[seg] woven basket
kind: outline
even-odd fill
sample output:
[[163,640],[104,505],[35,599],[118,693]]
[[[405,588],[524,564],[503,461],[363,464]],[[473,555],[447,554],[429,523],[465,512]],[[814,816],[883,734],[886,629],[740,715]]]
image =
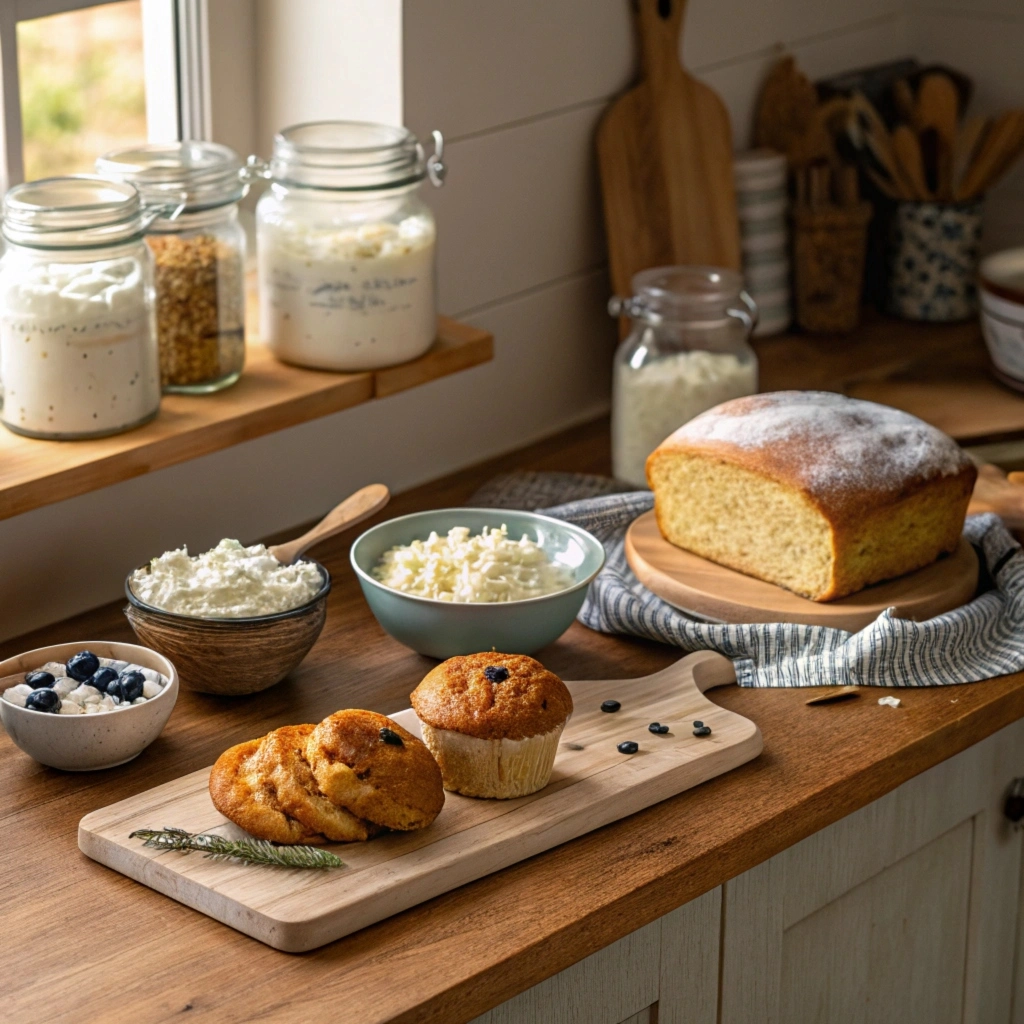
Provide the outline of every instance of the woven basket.
[[852,331],[859,324],[867,238],[867,226],[872,214],[872,204],[864,202],[852,206],[794,207],[793,212],[793,235],[796,320],[801,327],[811,332],[844,333]]

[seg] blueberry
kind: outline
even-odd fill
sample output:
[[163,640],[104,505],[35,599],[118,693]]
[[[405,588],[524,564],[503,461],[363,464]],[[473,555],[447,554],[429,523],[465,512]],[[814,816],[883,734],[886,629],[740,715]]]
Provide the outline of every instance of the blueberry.
[[627,754],[634,754],[638,752],[639,748],[639,744],[634,741],[625,741],[617,744],[617,749],[620,753]]
[[657,731],[660,734],[667,734],[669,731],[669,726],[664,724],[660,724]]
[[100,667],[87,682],[87,684],[97,689],[101,693],[107,692],[109,684],[118,678],[118,673],[113,669],[109,667]]
[[652,722],[648,728],[649,732],[653,734],[664,734],[668,733],[669,729],[668,725],[663,725],[657,722]]
[[42,688],[49,688],[53,686],[55,682],[55,678],[50,672],[42,670],[36,670],[26,674],[24,682],[35,689]]
[[602,712],[613,713],[621,709],[621,704],[616,700],[610,699],[602,702],[600,708]]
[[404,743],[400,735],[387,727],[381,727],[379,734],[380,738],[385,744],[400,746],[404,746]]
[[107,685],[107,694],[118,699],[123,703],[130,703],[142,695],[145,679],[141,672],[134,670],[123,671],[113,682]]
[[694,728],[693,733],[694,736],[701,737],[710,735],[712,731],[710,727],[702,725],[697,728]]
[[484,670],[485,677],[492,683],[500,683],[506,681],[509,677],[509,671],[504,666],[487,666]]
[[73,655],[66,663],[67,672],[72,678],[80,682],[86,682],[93,676],[100,667],[98,657],[90,651],[85,650]]
[[47,688],[41,688],[35,690],[27,696],[25,706],[26,708],[42,712],[58,713],[61,705],[61,699],[53,689]]

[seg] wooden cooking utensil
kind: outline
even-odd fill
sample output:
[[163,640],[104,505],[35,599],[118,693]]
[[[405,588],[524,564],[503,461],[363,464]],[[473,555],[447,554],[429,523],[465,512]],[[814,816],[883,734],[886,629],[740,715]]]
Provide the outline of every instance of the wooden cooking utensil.
[[806,142],[818,105],[816,90],[808,77],[799,70],[793,57],[787,56],[779,60],[769,73],[760,91],[755,118],[755,144],[785,153],[791,167],[807,163]]
[[1009,110],[995,117],[978,148],[976,154],[957,189],[956,196],[958,200],[967,199],[982,194],[999,178],[1020,155],[1024,140],[1024,110]]
[[931,73],[923,76],[919,84],[916,100],[917,120],[920,131],[930,127],[935,128],[944,144],[951,152],[955,144],[959,112],[959,98],[956,87],[953,82],[947,75],[940,73]]
[[919,131],[922,126],[919,121],[917,105],[913,90],[908,81],[903,77],[893,82],[891,88],[893,99],[900,116],[904,118],[914,131]]
[[975,116],[965,120],[958,130],[953,153],[952,186],[955,197],[967,171],[973,161],[990,126],[990,119],[980,116]]
[[685,0],[635,0],[635,18],[641,42],[642,80],[612,104],[598,128],[597,143],[613,289],[620,294],[630,294],[632,275],[651,266],[675,264],[710,264],[739,270],[741,263],[738,223],[732,165],[732,140],[728,112],[717,93],[683,70],[679,59]]
[[893,130],[891,137],[894,154],[900,168],[913,187],[913,198],[920,200],[927,200],[932,198],[926,179],[920,141],[914,131],[908,125],[899,125]]
[[316,544],[362,521],[381,509],[388,503],[390,496],[388,488],[381,484],[371,484],[354,493],[336,506],[315,526],[299,537],[289,542],[271,546],[268,550],[281,564],[291,564],[307,550]]

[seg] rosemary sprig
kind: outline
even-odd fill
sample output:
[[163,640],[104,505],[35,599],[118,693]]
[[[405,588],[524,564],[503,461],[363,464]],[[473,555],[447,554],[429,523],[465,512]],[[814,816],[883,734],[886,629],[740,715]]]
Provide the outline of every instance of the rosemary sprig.
[[167,827],[161,830],[143,829],[133,831],[128,838],[142,838],[145,846],[165,850],[198,851],[215,860],[236,859],[247,863],[282,867],[322,869],[344,867],[344,862],[332,852],[305,845],[279,846],[267,841],[254,839],[231,840],[215,834],[193,834],[179,828]]

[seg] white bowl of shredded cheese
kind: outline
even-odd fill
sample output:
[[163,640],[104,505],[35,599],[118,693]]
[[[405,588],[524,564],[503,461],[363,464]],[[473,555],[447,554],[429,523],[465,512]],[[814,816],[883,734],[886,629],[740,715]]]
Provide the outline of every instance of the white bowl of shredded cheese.
[[444,509],[401,517],[375,526],[358,538],[351,550],[351,561],[369,605],[385,631],[421,653],[440,658],[495,649],[505,653],[532,653],[556,639],[570,626],[584,600],[588,586],[604,563],[604,550],[598,539],[575,525],[534,513],[496,509]]

